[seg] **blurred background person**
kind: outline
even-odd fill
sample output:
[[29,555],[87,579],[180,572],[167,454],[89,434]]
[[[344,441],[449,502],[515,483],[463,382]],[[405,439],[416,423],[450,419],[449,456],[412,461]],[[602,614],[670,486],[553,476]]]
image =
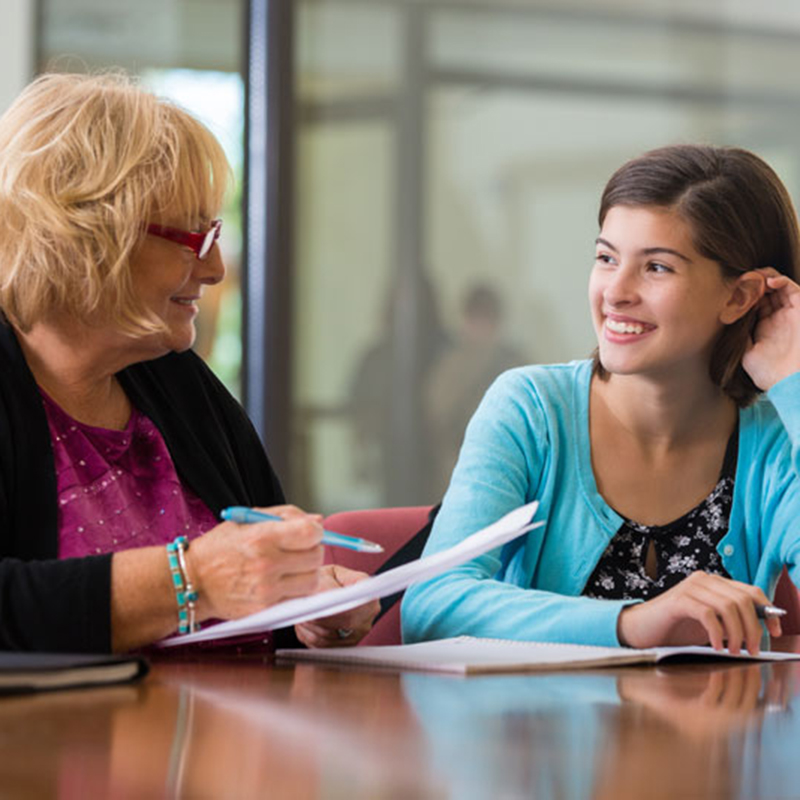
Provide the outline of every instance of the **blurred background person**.
[[[392,462],[396,444],[396,427],[393,423],[396,415],[420,419],[424,413],[424,387],[433,367],[451,344],[440,318],[438,303],[431,281],[423,276],[420,304],[416,314],[417,335],[415,339],[416,353],[405,353],[399,334],[397,322],[403,300],[403,282],[393,286],[385,302],[379,335],[359,361],[351,384],[349,407],[354,439],[354,467],[359,480],[378,483],[378,505],[391,505],[394,492]],[[399,360],[412,356],[418,370],[413,386],[397,385],[403,373],[398,369]],[[426,473],[418,483],[427,501],[434,502],[438,499]],[[417,459],[423,470],[429,465],[434,451],[426,446],[425,457]]]
[[452,470],[455,465],[466,425],[491,382],[505,370],[526,363],[520,350],[505,340],[503,333],[503,304],[499,293],[488,284],[476,284],[467,291],[464,298],[459,329],[451,345],[445,348],[430,370],[425,386],[425,419],[433,457],[431,479],[433,492],[439,499],[447,488]]

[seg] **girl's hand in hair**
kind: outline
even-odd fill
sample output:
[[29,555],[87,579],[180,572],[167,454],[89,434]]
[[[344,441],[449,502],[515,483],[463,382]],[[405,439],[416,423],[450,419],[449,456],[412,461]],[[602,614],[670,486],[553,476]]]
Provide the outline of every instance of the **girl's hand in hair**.
[[766,291],[758,306],[758,317],[750,346],[743,359],[742,365],[755,384],[765,392],[781,380],[800,370],[800,286],[771,267],[757,270],[766,278]]
[[[770,601],[759,588],[719,576],[697,571],[654,599],[626,607],[619,616],[617,630],[621,645],[638,648],[709,644],[717,651],[727,646],[731,653],[738,653],[743,649],[754,655],[758,654],[763,629],[756,613],[756,604],[768,605]],[[780,619],[770,618],[765,621],[771,636],[781,636]]]

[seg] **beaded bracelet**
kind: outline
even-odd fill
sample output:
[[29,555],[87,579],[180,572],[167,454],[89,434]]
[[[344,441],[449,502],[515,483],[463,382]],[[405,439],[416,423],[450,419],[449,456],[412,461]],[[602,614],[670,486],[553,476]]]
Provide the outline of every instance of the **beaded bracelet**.
[[178,634],[190,633],[197,629],[195,618],[197,594],[189,580],[186,571],[185,552],[188,548],[188,541],[185,536],[177,536],[174,541],[166,545],[166,550],[178,607]]
[[196,622],[196,602],[198,598],[197,592],[194,588],[187,565],[186,557],[185,555],[189,548],[189,544],[188,539],[184,536],[178,536],[175,541],[180,568],[184,579],[185,589],[185,599],[188,612],[188,632],[195,632],[199,627]]

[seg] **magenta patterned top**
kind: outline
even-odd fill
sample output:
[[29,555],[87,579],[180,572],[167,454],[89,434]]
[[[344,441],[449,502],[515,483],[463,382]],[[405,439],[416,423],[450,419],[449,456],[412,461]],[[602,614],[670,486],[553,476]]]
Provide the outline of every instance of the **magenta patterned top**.
[[218,524],[210,509],[181,482],[162,436],[152,421],[135,408],[124,431],[118,431],[90,426],[73,419],[40,389],[48,422],[54,454],[59,512],[59,558],[67,558],[113,552],[131,548],[165,544],[181,533],[191,540]]

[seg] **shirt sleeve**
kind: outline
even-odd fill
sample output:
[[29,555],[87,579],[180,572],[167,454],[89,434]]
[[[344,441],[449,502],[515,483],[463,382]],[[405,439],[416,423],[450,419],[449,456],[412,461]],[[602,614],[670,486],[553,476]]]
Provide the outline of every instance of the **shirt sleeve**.
[[[514,544],[494,550],[432,580],[407,589],[402,606],[403,638],[408,642],[461,635],[536,641],[558,641],[617,646],[617,616],[630,601],[613,601],[563,595],[525,586],[506,569]],[[530,381],[516,369],[500,377],[486,395],[468,427],[459,460],[424,554],[436,552],[455,544],[519,506],[536,498],[544,471],[552,467],[551,420]],[[539,551],[534,537],[547,536],[546,525],[529,533],[524,545],[534,553]],[[524,573],[529,582],[536,565]],[[560,457],[572,457],[571,451]]]
[[791,444],[792,456],[792,464],[795,472],[800,474],[800,373],[795,373],[776,384],[770,389],[767,395],[779,414]]
[[781,562],[787,566],[792,580],[796,586],[800,586],[800,531],[796,523],[800,515],[800,372],[784,379],[770,389],[767,396],[779,415],[786,436],[777,438],[770,450],[766,468],[760,514],[763,528],[770,542],[776,543]]
[[34,561],[5,558],[0,561],[0,650],[107,653],[111,651],[110,630],[110,592],[111,554],[77,559]]

